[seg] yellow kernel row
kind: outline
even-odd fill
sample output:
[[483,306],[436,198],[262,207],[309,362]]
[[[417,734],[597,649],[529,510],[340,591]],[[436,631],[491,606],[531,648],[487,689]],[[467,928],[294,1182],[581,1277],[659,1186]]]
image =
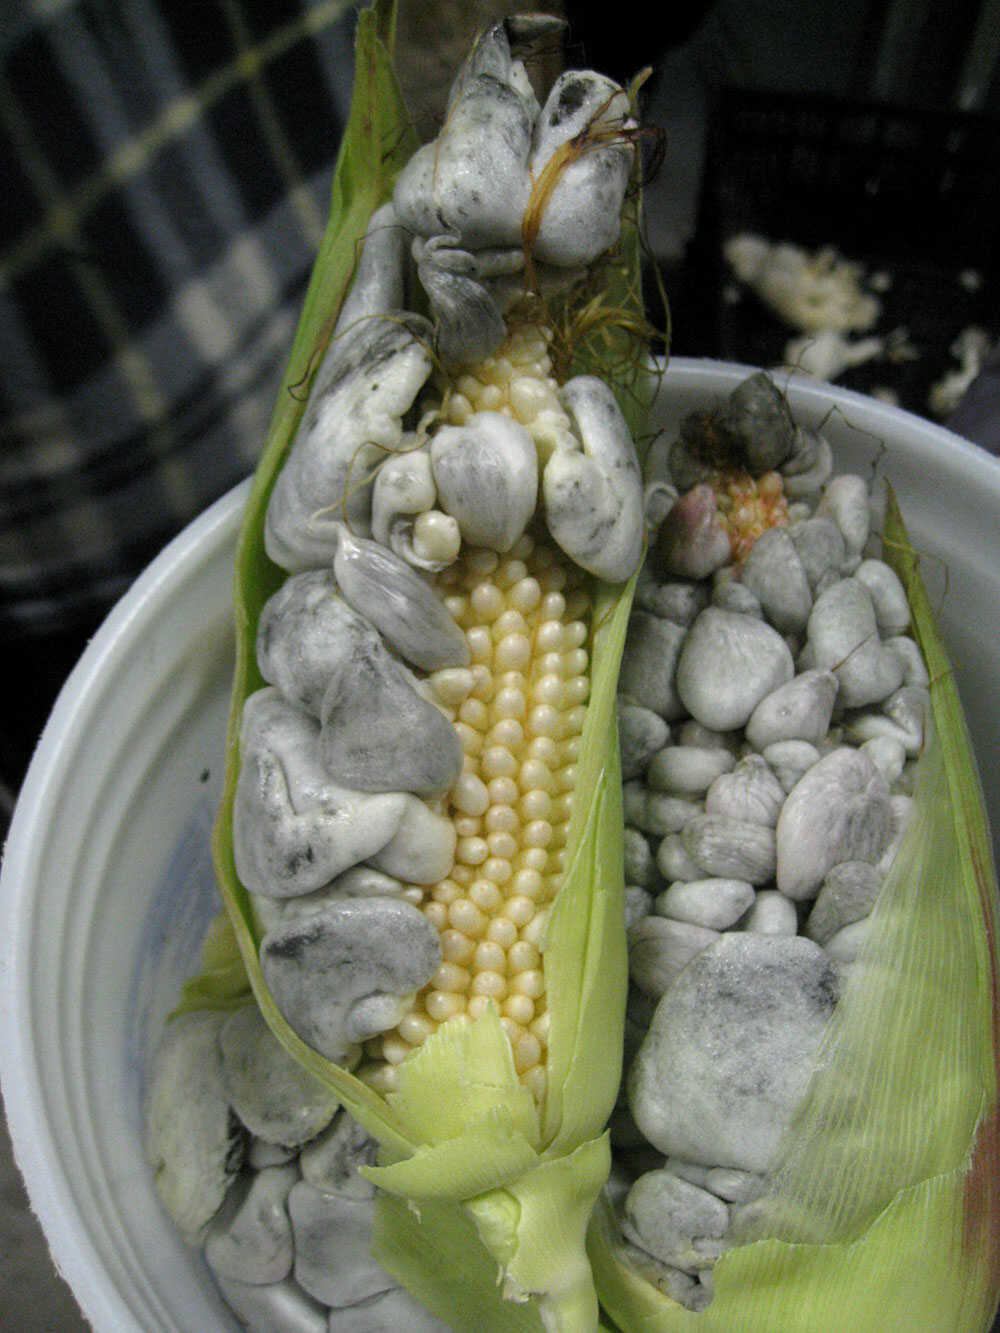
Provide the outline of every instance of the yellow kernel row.
[[473,1019],[493,1003],[510,1038],[518,1075],[537,1097],[544,1095],[548,1021],[542,960],[549,909],[563,871],[579,744],[589,692],[589,598],[577,575],[567,576],[560,554],[524,535],[505,556],[470,548],[438,579],[444,602],[466,637],[472,660],[470,668],[434,673],[427,688],[452,719],[463,749],[463,768],[448,799],[456,834],[455,862],[448,877],[426,891],[421,908],[440,936],[443,964],[395,1031],[369,1044],[363,1078],[388,1091],[396,1066],[441,1024],[464,1013]]
[[716,474],[712,479],[719,511],[731,541],[731,558],[736,565],[742,563],[756,539],[770,528],[788,523],[788,507],[781,473],[769,471],[756,479],[744,472],[730,474]]

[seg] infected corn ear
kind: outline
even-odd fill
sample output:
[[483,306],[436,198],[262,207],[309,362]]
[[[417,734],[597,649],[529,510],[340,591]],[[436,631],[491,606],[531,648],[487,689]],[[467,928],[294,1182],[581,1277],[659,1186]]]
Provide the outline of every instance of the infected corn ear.
[[[680,1101],[665,1101],[660,1148],[672,1155],[630,1187],[624,1175],[594,1216],[589,1250],[602,1303],[624,1333],[770,1333],[943,1328],[985,1333],[997,1306],[1000,1049],[997,1038],[996,879],[978,779],[955,683],[891,489],[884,522],[883,557],[881,627],[912,622],[918,646],[897,670],[917,673],[908,689],[929,690],[931,718],[899,760],[919,752],[912,795],[892,796],[860,750],[856,753],[884,793],[869,804],[870,817],[906,809],[906,822],[875,865],[867,865],[860,835],[854,846],[862,860],[842,860],[838,869],[854,879],[839,951],[828,938],[821,894],[806,929],[829,947],[825,964],[839,972],[840,1000],[818,1042],[812,1081],[797,1096],[777,1147],[761,1162],[750,1161],[751,1115],[736,1124],[739,1171],[707,1168],[703,1137],[687,1151],[675,1146],[694,1124],[719,1125],[706,1079],[685,1090],[680,1058],[662,1064],[663,1085],[683,1088]],[[680,1013],[677,996],[768,928],[747,919],[717,937],[703,927],[690,955],[651,1020],[669,1050],[670,1021]],[[776,824],[779,851],[823,856],[823,799],[794,832],[794,847],[781,849],[785,812],[806,798],[809,774],[790,793]],[[834,748],[825,760],[809,745],[812,776],[853,752]],[[792,700],[786,694],[782,707],[754,719],[764,734]],[[790,909],[791,923],[775,933],[796,934],[796,911],[786,895],[769,894]],[[737,994],[735,968],[721,977],[720,996]],[[688,932],[693,928],[653,915],[650,926]],[[669,874],[695,881],[678,858],[669,858]],[[870,917],[856,920],[865,893],[877,899]],[[825,687],[838,693],[839,647]],[[641,1127],[653,1103],[631,1100]],[[786,943],[822,959],[814,943],[789,939]],[[681,1247],[697,1214],[696,1250]],[[672,887],[676,898],[700,891],[694,882]],[[688,1009],[699,1033],[707,1028],[702,1009]],[[878,640],[874,608],[863,638]],[[821,669],[796,677],[819,687]],[[728,775],[729,790],[708,789],[725,800],[737,795]],[[794,899],[802,885],[784,883],[776,881]],[[710,1044],[712,1067],[720,1065],[715,1041]],[[671,1207],[685,1219],[671,1230]],[[774,999],[774,974],[768,974],[768,1002]],[[857,872],[868,871],[875,882],[867,888]]]
[[[534,454],[539,480],[555,454],[582,451],[588,443],[560,402],[561,381],[552,372],[549,329],[532,300],[505,308],[505,339],[493,355],[451,371],[430,355],[411,413],[382,421],[376,383],[366,407],[379,431],[348,507],[324,493],[311,542],[297,543],[285,570],[319,569],[328,546],[338,593],[403,661],[397,672],[360,647],[357,669],[419,691],[451,725],[461,748],[459,772],[447,789],[370,795],[385,827],[368,826],[370,876],[360,885],[351,869],[320,888],[282,896],[240,882],[233,842],[244,701],[260,693],[273,653],[254,658],[255,626],[284,579],[264,549],[264,512],[288,468],[302,482],[322,457],[323,395],[339,391],[338,358],[349,354],[351,385],[363,383],[365,324],[378,331],[380,314],[370,312],[322,350],[347,284],[342,272],[408,151],[396,148],[401,117],[388,68],[389,5],[377,5],[361,14],[354,112],[342,153],[331,219],[285,382],[296,395],[283,394],[240,538],[237,579],[238,650],[228,783],[214,841],[220,881],[254,999],[278,1041],[381,1143],[380,1165],[367,1173],[382,1191],[379,1259],[455,1327],[509,1328],[520,1310],[526,1328],[596,1330],[599,1312],[583,1248],[587,1219],[610,1163],[604,1127],[618,1084],[625,980],[621,867],[622,829],[614,696],[636,562],[617,561],[612,584],[568,559],[547,530],[546,512],[522,513],[505,468],[497,472],[503,521],[490,525],[490,490],[468,496],[433,445],[436,431],[474,425],[483,412]],[[306,675],[305,705],[275,704],[282,735],[294,735],[282,791],[279,756],[263,756],[268,782],[248,835],[296,855],[274,861],[312,884],[308,819],[293,793],[298,780],[319,820],[347,808],[323,756],[348,756],[372,792],[378,785],[365,747],[378,728],[327,728],[337,702],[317,687],[313,661],[280,659]],[[335,1040],[363,1042],[337,1064],[304,1038],[318,1030],[305,985],[284,1009],[264,976],[283,977],[299,958],[319,956],[349,916],[359,950],[378,953],[365,906],[370,901],[422,945],[436,938],[437,961],[411,993],[365,995],[354,985]],[[448,874],[407,875],[407,839],[443,821],[451,827],[455,854]],[[407,598],[435,602],[452,629],[437,625],[434,642],[450,645],[446,659],[426,658],[408,635]],[[417,723],[398,727],[399,774],[423,773]],[[379,464],[421,451],[429,460],[378,484]],[[435,540],[436,514],[458,524],[458,551]],[[353,577],[377,545],[380,579]],[[439,1257],[454,1248],[477,1255],[448,1268]],[[415,1266],[407,1252],[414,1233],[426,1254]],[[398,535],[388,548],[369,541],[368,532]],[[495,528],[499,550],[473,544]],[[339,833],[328,820],[323,837],[339,850]],[[623,484],[641,494],[637,463]],[[321,596],[302,615],[323,616]],[[630,239],[618,262],[636,254]]]

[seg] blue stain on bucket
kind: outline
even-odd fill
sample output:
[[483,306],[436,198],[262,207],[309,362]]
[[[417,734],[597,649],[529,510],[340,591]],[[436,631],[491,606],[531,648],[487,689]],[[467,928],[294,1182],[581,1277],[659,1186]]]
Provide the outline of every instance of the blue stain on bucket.
[[142,929],[128,990],[129,1021],[126,1036],[125,1065],[130,1105],[141,1108],[150,1059],[168,1015],[176,1005],[182,984],[199,970],[202,941],[210,923],[220,909],[212,859],[210,839],[217,802],[206,797],[195,805],[153,894],[150,909]]

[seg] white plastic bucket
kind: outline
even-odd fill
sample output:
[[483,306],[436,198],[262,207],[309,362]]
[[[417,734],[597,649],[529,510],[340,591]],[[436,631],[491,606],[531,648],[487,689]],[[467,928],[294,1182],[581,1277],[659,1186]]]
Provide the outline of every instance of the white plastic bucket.
[[[181,534],[144,573],[96,635],[62,692],[33,759],[12,823],[0,879],[0,1071],[15,1152],[57,1264],[97,1333],[234,1333],[238,1326],[217,1297],[206,1267],[178,1238],[157,1201],[142,1153],[140,1108],[144,1069],[163,1018],[195,964],[203,928],[214,907],[208,836],[219,793],[232,652],[230,622],[233,548],[247,489],[245,485],[228,494]],[[872,400],[795,376],[787,385],[793,413],[805,424],[821,424],[835,447],[838,467],[869,472],[874,462],[896,487],[952,651],[987,791],[993,830],[1000,829],[1000,712],[994,691],[1000,665],[1000,461],[938,427]],[[659,414],[668,431],[689,411],[715,404],[747,374],[746,368],[677,358],[666,373]]]

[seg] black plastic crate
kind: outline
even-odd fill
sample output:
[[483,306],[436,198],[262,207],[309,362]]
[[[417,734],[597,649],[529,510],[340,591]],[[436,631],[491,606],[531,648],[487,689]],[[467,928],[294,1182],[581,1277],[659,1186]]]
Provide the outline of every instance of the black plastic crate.
[[891,388],[905,406],[929,416],[929,388],[946,370],[958,367],[949,349],[961,330],[976,324],[1000,340],[1000,170],[1000,121],[983,115],[917,110],[810,95],[791,95],[730,89],[722,92],[712,113],[698,230],[676,289],[675,350],[768,365],[780,364],[787,341],[797,335],[737,283],[722,254],[726,240],[742,232],[754,232],[773,242],[789,241],[813,252],[827,246],[864,266],[869,276],[888,275],[892,285],[877,294],[883,306],[875,334],[906,328],[918,359],[870,362],[844,372],[837,381],[862,391]]

